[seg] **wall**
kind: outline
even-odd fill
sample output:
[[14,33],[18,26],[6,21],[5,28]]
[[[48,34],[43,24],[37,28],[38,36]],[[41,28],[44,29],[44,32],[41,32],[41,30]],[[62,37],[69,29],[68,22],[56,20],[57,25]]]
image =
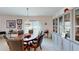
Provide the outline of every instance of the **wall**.
[[[44,30],[48,29],[51,33],[53,28],[52,25],[53,27],[52,22],[52,16],[30,16],[29,19],[32,20],[37,20],[41,21],[42,25]],[[23,16],[0,16],[0,31],[9,31],[11,29],[7,28],[6,27],[6,20],[13,20],[22,19],[23,21],[23,25],[21,26],[23,26],[25,21],[27,21],[27,17]],[[47,24],[48,25],[45,25],[45,21]],[[13,29],[18,30],[16,28]]]
[[[43,25],[43,29],[45,30],[48,29],[51,33],[53,28],[52,21],[52,16],[33,16],[35,17],[30,17],[31,20],[37,20],[41,21],[42,25]],[[47,25],[44,24],[47,23]]]

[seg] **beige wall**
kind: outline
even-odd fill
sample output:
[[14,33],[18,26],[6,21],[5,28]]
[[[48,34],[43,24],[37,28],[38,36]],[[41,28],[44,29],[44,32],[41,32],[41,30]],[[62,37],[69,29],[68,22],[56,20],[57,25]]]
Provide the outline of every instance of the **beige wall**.
[[[52,16],[33,16],[29,18],[31,19],[29,20],[38,20],[42,23],[43,29],[44,30],[48,29],[51,33],[53,28],[52,21]],[[47,25],[44,24],[47,23]]]
[[[30,16],[29,19],[32,20],[36,20],[41,21],[42,25],[44,30],[48,29],[51,33],[53,28],[52,21],[52,16]],[[23,20],[23,24],[24,26],[24,22],[27,21],[27,17],[23,16],[0,16],[0,31],[8,31],[10,29],[6,28],[6,20],[13,20],[22,19]],[[44,24],[47,23],[47,25]],[[16,28],[15,27],[15,29],[16,29]]]

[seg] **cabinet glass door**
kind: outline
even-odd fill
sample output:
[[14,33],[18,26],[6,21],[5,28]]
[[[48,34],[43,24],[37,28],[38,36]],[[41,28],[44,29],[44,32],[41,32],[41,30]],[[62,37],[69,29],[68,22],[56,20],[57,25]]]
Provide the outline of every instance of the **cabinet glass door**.
[[75,40],[78,41],[79,41],[79,9],[76,9],[75,12]]
[[58,22],[57,24],[58,20],[57,18],[55,19],[53,19],[53,32],[56,32],[57,33]]
[[58,27],[58,19],[56,17],[56,34],[58,31],[57,32]]
[[63,38],[64,36],[64,31],[63,20],[63,16],[59,17],[59,33]]
[[64,24],[65,36],[66,39],[70,39],[70,34],[71,24],[70,17],[70,13],[66,14],[64,16]]
[[53,32],[55,32],[55,24],[56,20],[54,18],[53,20]]

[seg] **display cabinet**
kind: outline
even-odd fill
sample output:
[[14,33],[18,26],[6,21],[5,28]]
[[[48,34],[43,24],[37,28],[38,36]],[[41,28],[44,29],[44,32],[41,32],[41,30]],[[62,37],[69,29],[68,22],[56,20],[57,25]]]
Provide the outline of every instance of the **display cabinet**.
[[[56,23],[57,23],[57,29],[59,29],[57,30],[57,33],[55,33],[53,35],[54,36],[54,42],[57,49],[57,50],[65,50],[65,51],[68,51],[69,50],[69,51],[72,50],[72,45],[71,42],[73,42],[71,41],[72,39],[71,38],[72,38],[72,31],[73,29],[72,29],[72,15],[71,15],[72,14],[71,11],[70,12],[65,13],[58,17],[57,20],[55,18],[54,21],[53,21],[56,26]],[[57,21],[57,22],[56,22]]]
[[[57,29],[59,29],[57,30],[57,33],[55,33],[53,35],[54,36],[54,41],[53,40],[54,44],[57,50],[61,50],[61,51],[64,50],[64,51],[79,51],[79,8],[75,8],[69,11],[70,11],[61,15],[61,16],[59,15],[59,16],[57,20],[56,19],[54,19],[55,22],[54,22],[55,23],[55,27],[56,27],[56,21],[57,21]],[[56,28],[55,28],[56,29]],[[56,31],[55,32],[56,32]]]

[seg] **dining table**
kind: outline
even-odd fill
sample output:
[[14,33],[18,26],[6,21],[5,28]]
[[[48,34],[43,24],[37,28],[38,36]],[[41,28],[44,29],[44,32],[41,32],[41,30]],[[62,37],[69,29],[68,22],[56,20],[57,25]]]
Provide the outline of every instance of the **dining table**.
[[[22,40],[23,44],[23,45],[25,48],[26,49],[29,51],[30,49],[30,43],[32,43],[32,40],[38,37],[38,35],[34,34],[30,34],[32,35],[28,38],[29,37],[25,37],[25,34],[21,35],[18,36],[17,34],[15,35],[11,35],[14,37],[7,36],[9,40]],[[26,36],[27,36],[27,35],[26,34]]]

